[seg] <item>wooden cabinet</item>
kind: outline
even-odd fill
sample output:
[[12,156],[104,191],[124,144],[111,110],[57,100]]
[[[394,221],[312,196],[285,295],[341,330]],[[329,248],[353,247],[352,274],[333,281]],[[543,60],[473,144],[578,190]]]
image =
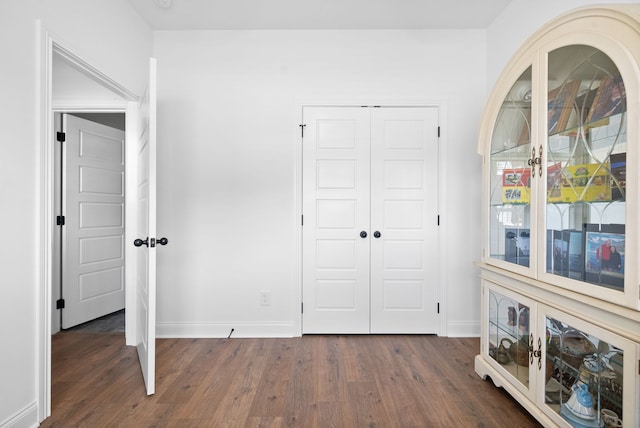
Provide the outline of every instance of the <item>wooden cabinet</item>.
[[640,410],[638,345],[640,341],[639,213],[640,85],[640,5],[627,5],[581,9],[558,18],[535,33],[508,64],[490,97],[481,122],[479,148],[483,156],[484,246],[480,264],[482,280],[482,349],[476,360],[476,371],[507,390],[543,423],[552,426],[601,427],[607,417],[621,426],[640,427]]

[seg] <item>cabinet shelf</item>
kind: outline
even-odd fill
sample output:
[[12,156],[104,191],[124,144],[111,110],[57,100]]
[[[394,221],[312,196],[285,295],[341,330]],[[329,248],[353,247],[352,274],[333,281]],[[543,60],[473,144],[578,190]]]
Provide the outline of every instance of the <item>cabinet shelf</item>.
[[552,359],[547,359],[548,362],[552,362],[554,370],[553,376],[557,381],[561,382],[567,393],[569,393],[573,384],[582,377],[586,382],[590,390],[600,390],[601,399],[620,410],[622,407],[622,386],[617,380],[617,376],[613,371],[604,375],[589,374],[588,379],[585,379],[585,373],[589,373],[584,367],[577,368],[570,364],[565,360],[557,356],[553,356]]

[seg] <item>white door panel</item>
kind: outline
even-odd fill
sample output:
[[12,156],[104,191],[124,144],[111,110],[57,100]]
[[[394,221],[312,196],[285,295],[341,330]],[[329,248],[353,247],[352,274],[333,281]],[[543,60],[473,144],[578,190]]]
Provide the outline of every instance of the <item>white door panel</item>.
[[68,114],[63,114],[63,130],[67,138],[63,144],[63,212],[66,222],[62,230],[62,295],[66,304],[62,312],[62,328],[69,328],[124,308],[124,132]]
[[152,58],[150,62],[149,86],[144,98],[140,104],[138,128],[139,132],[137,156],[137,207],[137,235],[142,241],[146,240],[147,245],[141,245],[137,248],[136,279],[136,341],[139,359],[148,396],[155,393],[155,347],[156,307],[156,250],[155,246],[156,226],[156,61]]
[[303,113],[306,124],[303,153],[303,180],[305,184],[303,199],[304,224],[303,229],[303,291],[304,307],[303,332],[308,333],[369,333],[369,277],[368,238],[360,239],[360,231],[369,231],[369,169],[368,154],[369,136],[368,113],[365,109],[348,108],[305,107]]
[[371,111],[372,144],[371,163],[372,167],[371,230],[380,232],[380,237],[371,240],[371,333],[437,333],[437,307],[439,287],[439,265],[437,209],[438,193],[438,108],[378,108]]

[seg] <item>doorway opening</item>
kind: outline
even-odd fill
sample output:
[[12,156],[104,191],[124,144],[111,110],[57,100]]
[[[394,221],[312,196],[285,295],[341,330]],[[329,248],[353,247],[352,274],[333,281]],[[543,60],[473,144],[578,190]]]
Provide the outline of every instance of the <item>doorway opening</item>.
[[[38,27],[40,42],[40,70],[38,82],[38,92],[40,99],[39,122],[39,137],[40,141],[39,160],[40,164],[38,229],[39,245],[38,312],[40,316],[38,322],[39,337],[38,342],[38,420],[42,421],[51,414],[51,396],[52,392],[51,377],[51,335],[60,324],[55,322],[57,313],[54,283],[54,278],[59,277],[59,272],[56,268],[56,232],[59,227],[57,221],[55,189],[56,185],[55,166],[56,115],[60,113],[91,114],[117,114],[123,116],[126,123],[125,141],[136,141],[138,109],[138,96],[61,45],[43,28]],[[126,313],[125,340],[127,345],[135,345],[135,287],[125,287],[125,307],[130,308]],[[135,284],[135,257],[125,245],[124,254],[125,265],[133,267],[125,271],[125,284]],[[125,212],[123,223],[125,228],[124,242],[133,242],[132,231],[126,230],[126,224],[135,225],[135,212]],[[135,169],[130,165],[124,165],[128,175],[135,176]],[[129,179],[123,184],[127,190],[131,185]]]

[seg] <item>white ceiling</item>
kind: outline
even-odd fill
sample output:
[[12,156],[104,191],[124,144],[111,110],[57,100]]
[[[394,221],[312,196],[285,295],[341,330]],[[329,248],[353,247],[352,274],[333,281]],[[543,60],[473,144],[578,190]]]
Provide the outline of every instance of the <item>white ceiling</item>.
[[[509,4],[511,0],[128,0],[154,30],[271,29],[457,29],[486,28],[499,13]],[[164,4],[169,6],[163,9],[157,5]]]

